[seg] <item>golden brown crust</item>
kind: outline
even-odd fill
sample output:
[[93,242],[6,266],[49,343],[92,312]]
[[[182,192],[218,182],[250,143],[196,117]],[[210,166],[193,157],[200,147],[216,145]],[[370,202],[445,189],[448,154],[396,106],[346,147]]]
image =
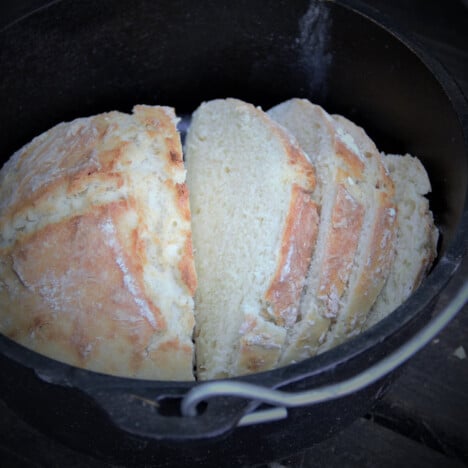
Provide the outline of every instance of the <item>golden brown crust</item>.
[[[37,138],[24,148],[14,155],[6,166],[15,165],[13,170],[3,170],[3,176],[8,175],[0,188],[2,217],[6,219],[11,213],[20,211],[21,207],[36,202],[48,194],[53,187],[61,184],[62,180],[66,178],[70,180],[68,185],[72,185],[78,174],[93,174],[100,169],[100,162],[93,156],[93,150],[102,140],[105,130],[97,127],[87,120],[76,121],[73,128],[69,128],[63,123]],[[59,155],[67,154],[66,158],[57,157],[57,161],[51,161],[50,154],[52,153]],[[9,197],[5,192],[7,185],[11,185]]]
[[270,304],[277,324],[282,326],[286,324],[290,325],[294,323],[297,315],[297,311],[304,284],[317,236],[319,218],[317,206],[311,197],[311,193],[295,184],[292,189],[292,197],[283,235],[277,271],[265,296],[266,301]]
[[352,329],[359,330],[363,324],[371,307],[382,288],[391,268],[395,255],[395,243],[398,231],[397,214],[397,207],[395,199],[395,188],[392,180],[382,161],[382,157],[375,145],[362,128],[343,117],[338,116],[334,118],[351,133],[360,147],[362,152],[369,161],[373,160],[377,168],[374,185],[375,209],[375,214],[367,241],[365,266],[360,269],[360,275],[354,289],[349,307],[352,313],[348,315],[345,328],[346,333],[350,333]]
[[0,312],[0,331],[32,349],[68,363],[111,374],[161,379],[193,380],[193,294],[196,286],[189,223],[190,217],[180,142],[175,126],[175,116],[171,109],[136,105],[133,116],[113,112],[56,126],[16,153],[0,174],[2,196],[18,184],[18,193],[1,198],[0,249],[0,300],[4,306]]
[[124,252],[121,247],[124,242],[117,237],[106,242],[102,236],[102,219],[106,219],[105,223],[118,224],[119,211],[128,212],[126,207],[105,206],[99,211],[49,226],[31,235],[29,239],[17,244],[10,254],[11,262],[11,272],[2,271],[2,277],[9,282],[5,313],[15,316],[16,326],[6,331],[6,335],[34,350],[77,366],[118,375],[165,379],[191,379],[192,347],[174,338],[169,341],[173,345],[153,345],[155,333],[163,334],[167,327],[165,318],[144,291],[141,266],[131,252]]
[[138,105],[134,107],[134,113],[136,118],[145,128],[149,138],[153,139],[157,138],[161,140],[164,146],[164,156],[166,160],[166,171],[170,174],[174,171],[180,171],[184,170],[183,157],[181,143],[179,136],[174,130],[177,119],[172,108],[160,106],[156,107],[143,105]]
[[314,167],[305,155],[305,154],[295,143],[290,141],[289,143],[290,147],[288,153],[289,159],[289,163],[294,167],[298,168],[298,171],[304,175],[305,182],[304,185],[307,186],[310,191],[314,191],[316,184],[315,171]]
[[360,237],[365,213],[365,207],[352,197],[344,185],[338,185],[332,210],[331,223],[320,273],[320,280],[318,290],[318,299],[324,304],[326,317],[335,318],[339,312],[340,299],[348,283]]
[[[142,272],[133,251],[124,251],[121,238],[114,228],[128,211],[128,207],[122,202],[101,207],[86,215],[77,216],[46,227],[30,235],[21,242],[17,242],[9,255],[11,262],[10,278],[16,275],[18,293],[10,295],[8,306],[21,324],[14,332],[15,339],[42,352],[48,348],[48,342],[52,341],[63,348],[63,353],[68,363],[107,372],[107,359],[102,359],[101,342],[111,339],[120,353],[119,360],[121,369],[126,369],[130,375],[138,375],[145,358],[145,348],[149,346],[155,331],[163,332],[167,325],[160,311],[144,293]],[[22,302],[26,295],[32,300],[34,308],[23,312]]]
[[366,265],[362,270],[358,281],[353,292],[353,297],[349,306],[350,310],[354,312],[348,316],[344,330],[346,334],[350,333],[354,330],[360,330],[367,318],[368,312],[374,303],[383,286],[392,266],[393,261],[395,254],[395,243],[397,234],[396,211],[396,207],[392,200],[388,200],[387,194],[380,193],[381,204],[378,209],[371,235],[369,239],[368,248],[366,254]]
[[346,169],[352,177],[357,179],[362,180],[365,168],[364,162],[359,158],[357,154],[353,151],[339,138],[335,137],[334,141],[334,145],[335,151],[337,157],[343,160],[346,165]]
[[181,214],[185,220],[190,221],[191,217],[189,202],[189,191],[186,183],[182,184],[176,184],[175,188],[177,197],[177,206]]
[[184,251],[178,266],[182,280],[186,285],[188,290],[192,296],[194,295],[197,287],[197,276],[193,259],[193,249],[191,233],[187,233],[186,244],[185,242]]
[[181,376],[180,369],[187,369],[187,375],[185,379],[191,379],[188,374],[187,363],[192,363],[191,370],[193,366],[193,347],[186,343],[181,343],[180,340],[174,339],[170,339],[166,341],[163,341],[157,346],[148,351],[148,359],[153,362],[154,367],[167,370],[167,379],[178,380],[185,377]]
[[239,347],[237,354],[237,361],[235,365],[235,374],[239,375],[268,370],[277,366],[281,353],[282,347],[285,341],[286,335],[286,329],[278,326],[259,317],[247,315],[239,331],[240,334]]
[[242,339],[239,351],[241,357],[239,363],[239,369],[243,369],[239,372],[242,374],[255,373],[271,369],[275,367],[277,363],[279,352],[279,348],[277,348],[277,352],[272,353],[272,349],[262,345],[258,345],[247,343]]

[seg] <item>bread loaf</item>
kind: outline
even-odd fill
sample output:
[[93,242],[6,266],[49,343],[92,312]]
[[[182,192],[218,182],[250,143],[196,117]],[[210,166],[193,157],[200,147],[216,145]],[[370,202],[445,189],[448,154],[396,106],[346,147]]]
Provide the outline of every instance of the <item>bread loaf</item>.
[[324,352],[378,322],[396,308],[418,287],[435,258],[438,233],[425,194],[431,190],[428,177],[420,161],[410,156],[381,155],[365,131],[342,116],[328,114],[324,109],[304,99],[291,99],[265,112],[235,98],[205,102],[194,113],[186,138],[185,166],[173,108],[136,105],[132,115],[112,112],[57,125],[15,153],[0,173],[0,332],[37,352],[74,365],[109,374],[165,380],[214,379],[268,370]]
[[315,241],[318,222],[317,206],[313,193],[315,182],[313,166],[291,137],[258,108],[235,99],[211,101],[200,106],[194,114],[187,136],[185,151],[192,216],[192,229],[199,286],[196,293],[196,349],[198,378],[203,379],[224,377],[270,369],[277,366],[286,341],[287,331],[297,320],[299,302]]
[[0,173],[0,332],[38,352],[74,365],[110,374],[160,379],[193,380],[193,299],[196,283],[191,240],[190,213],[180,139],[177,132],[174,110],[163,107],[135,106],[132,115],[114,112],[60,124],[36,138],[12,156]]

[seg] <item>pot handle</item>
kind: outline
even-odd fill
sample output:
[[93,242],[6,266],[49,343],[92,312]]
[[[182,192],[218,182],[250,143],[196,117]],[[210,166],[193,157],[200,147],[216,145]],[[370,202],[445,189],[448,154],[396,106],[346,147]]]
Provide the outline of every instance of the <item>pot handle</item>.
[[204,383],[192,388],[184,397],[181,404],[181,411],[184,416],[195,416],[197,407],[200,403],[205,402],[214,397],[225,396],[239,397],[249,400],[276,406],[273,409],[251,413],[240,419],[238,425],[258,423],[284,418],[288,415],[286,408],[317,404],[347,396],[374,383],[403,364],[411,357],[429,343],[456,315],[468,301],[468,283],[465,283],[448,305],[443,312],[438,315],[408,341],[394,352],[357,375],[340,382],[301,392],[291,393],[272,389],[244,382],[216,381]]
[[234,429],[245,414],[253,410],[253,403],[245,399],[236,399],[221,397],[215,399],[215,395],[211,395],[209,403],[194,404],[191,409],[191,414],[197,417],[187,417],[181,414],[181,402],[189,387],[183,383],[172,382],[171,387],[161,388],[160,382],[153,386],[150,381],[145,387],[141,386],[136,390],[133,386],[126,388],[124,384],[116,387],[111,385],[87,387],[80,384],[80,390],[87,394],[97,405],[103,417],[107,419],[111,430],[117,429],[133,435],[165,443],[194,441],[203,439],[219,437],[228,433]]

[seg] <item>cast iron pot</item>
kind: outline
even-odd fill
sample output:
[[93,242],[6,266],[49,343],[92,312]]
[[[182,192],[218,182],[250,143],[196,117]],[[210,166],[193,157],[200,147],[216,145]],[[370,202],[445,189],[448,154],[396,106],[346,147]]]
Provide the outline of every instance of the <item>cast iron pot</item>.
[[0,152],[3,163],[18,148],[56,123],[115,109],[128,112],[137,103],[173,105],[181,116],[190,114],[204,99],[233,96],[267,108],[293,96],[305,97],[362,125],[383,151],[419,155],[427,168],[434,188],[430,201],[441,235],[439,260],[419,290],[389,317],[355,339],[317,357],[276,370],[220,382],[194,383],[148,381],[106,376],[65,365],[42,356],[0,336],[0,397],[26,421],[72,448],[114,463],[167,466],[188,465],[246,465],[278,459],[296,453],[327,437],[365,413],[396,376],[396,369],[441,330],[467,300],[466,267],[457,280],[455,273],[466,257],[468,224],[467,201],[467,107],[461,92],[440,65],[405,40],[394,25],[380,24],[353,9],[353,2],[283,1],[272,2],[162,1],[54,1],[3,26],[0,32]]

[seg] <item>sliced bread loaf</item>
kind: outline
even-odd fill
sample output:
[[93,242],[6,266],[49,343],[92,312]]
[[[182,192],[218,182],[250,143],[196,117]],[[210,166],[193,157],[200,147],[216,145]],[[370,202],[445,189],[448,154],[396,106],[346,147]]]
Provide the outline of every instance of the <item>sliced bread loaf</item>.
[[234,98],[203,103],[194,114],[186,138],[187,183],[174,110],[166,107],[135,106],[132,115],[112,112],[57,125],[14,154],[0,173],[0,332],[34,350],[73,365],[110,374],[166,380],[192,380],[194,363],[198,379],[220,378],[273,369],[321,353],[376,323],[402,303],[418,286],[435,258],[438,233],[425,194],[430,191],[429,179],[420,161],[410,156],[382,155],[363,130],[342,116],[333,116],[305,99],[290,99],[267,112]]
[[304,99],[292,99],[281,104],[268,111],[269,115],[292,133],[309,156],[317,171],[317,193],[320,206],[320,220],[317,243],[308,274],[305,293],[300,304],[299,318],[287,337],[287,345],[281,357],[282,364],[303,359],[336,345],[354,333],[364,322],[368,312],[381,288],[393,258],[395,207],[393,200],[393,185],[387,174],[375,147],[362,131],[345,119],[331,116],[321,108]]
[[173,109],[161,107],[136,106],[132,115],[113,112],[60,124],[40,136],[13,155],[0,173],[0,332],[34,350],[67,363],[110,374],[158,379],[193,380],[193,298],[196,282],[192,250],[189,205],[181,147]]
[[198,377],[204,379],[223,377],[271,369],[278,364],[288,330],[297,320],[299,304],[317,233],[318,212],[313,193],[315,185],[314,169],[309,160],[289,135],[258,108],[235,99],[225,99],[202,104],[194,114],[187,136],[185,149],[187,173],[192,213],[192,229],[199,286],[196,295],[196,332],[195,336]]
[[321,352],[332,347],[361,332],[370,310],[381,290],[391,269],[395,256],[395,246],[398,227],[394,184],[373,141],[368,137],[364,130],[342,116],[334,116],[335,123],[354,140],[360,154],[364,156],[366,163],[365,179],[367,183],[367,211],[360,242],[354,263],[355,267],[350,277],[347,291],[342,300],[342,312],[339,319],[333,325],[324,344],[318,351]]

